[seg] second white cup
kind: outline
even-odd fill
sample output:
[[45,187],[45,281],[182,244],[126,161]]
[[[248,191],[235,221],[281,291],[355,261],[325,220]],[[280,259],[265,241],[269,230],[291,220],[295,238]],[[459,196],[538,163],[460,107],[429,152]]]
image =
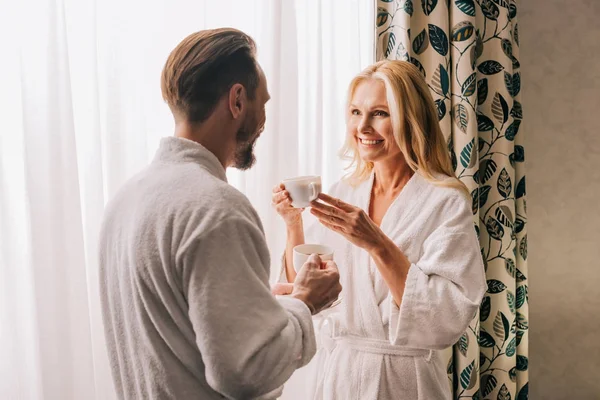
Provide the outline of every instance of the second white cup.
[[293,265],[296,272],[298,272],[312,254],[318,254],[323,262],[333,260],[334,252],[332,248],[328,246],[316,244],[303,244],[294,247],[293,252]]

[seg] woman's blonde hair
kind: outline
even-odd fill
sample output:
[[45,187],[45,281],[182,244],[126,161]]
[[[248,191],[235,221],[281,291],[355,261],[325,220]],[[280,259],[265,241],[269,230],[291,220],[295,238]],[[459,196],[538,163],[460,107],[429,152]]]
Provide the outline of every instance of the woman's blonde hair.
[[[418,172],[426,179],[436,185],[455,188],[468,195],[468,189],[454,174],[448,149],[438,121],[437,112],[428,87],[420,72],[413,64],[403,61],[383,60],[366,68],[351,81],[348,92],[348,109],[355,91],[359,84],[368,80],[378,80],[384,83],[386,90],[386,95],[392,123],[394,137],[408,165],[413,171]],[[341,151],[341,156],[353,162],[348,169],[355,168],[347,177],[353,185],[366,180],[373,168],[373,163],[361,159],[356,147],[356,140],[349,134]]]

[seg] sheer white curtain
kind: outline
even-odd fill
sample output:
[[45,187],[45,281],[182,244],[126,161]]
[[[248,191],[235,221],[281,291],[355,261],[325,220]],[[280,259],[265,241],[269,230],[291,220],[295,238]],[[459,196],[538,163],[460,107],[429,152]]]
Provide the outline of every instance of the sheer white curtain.
[[[0,10],[0,399],[113,399],[114,395],[107,360],[99,307],[96,253],[97,235],[104,205],[124,181],[150,161],[161,137],[172,134],[172,119],[160,96],[159,78],[163,63],[171,49],[189,33],[209,27],[230,26],[246,31],[256,39],[259,47],[259,59],[267,75],[272,98],[267,108],[267,127],[257,146],[258,165],[248,172],[229,171],[230,182],[247,194],[261,215],[273,253],[283,248],[283,227],[270,208],[270,190],[281,178],[302,174],[322,174],[325,187],[341,176],[343,164],[336,154],[344,139],[343,103],[349,79],[373,60],[373,2],[361,0],[341,2],[265,0],[206,1],[196,0],[41,0],[21,2],[2,0]],[[288,390],[285,398],[293,398],[295,390]]]

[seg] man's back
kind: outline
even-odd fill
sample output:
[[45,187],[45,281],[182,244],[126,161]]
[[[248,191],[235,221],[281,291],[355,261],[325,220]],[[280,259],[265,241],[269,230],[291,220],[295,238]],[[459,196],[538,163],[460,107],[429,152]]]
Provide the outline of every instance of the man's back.
[[[213,155],[197,144],[179,138],[168,138],[163,141],[155,159],[150,166],[129,181],[107,207],[100,240],[101,294],[109,354],[117,391],[123,399],[160,399],[223,398],[220,393],[239,398],[275,389],[288,378],[275,376],[269,389],[248,385],[247,380],[266,381],[254,367],[254,363],[271,355],[263,351],[267,341],[276,340],[289,317],[268,292],[268,272],[269,256],[258,217],[246,198],[225,182],[225,172]],[[303,304],[292,304],[300,319],[311,319],[308,309],[302,311]],[[251,332],[255,324],[265,325],[253,337]],[[269,319],[257,307],[266,310],[276,310]],[[302,343],[297,343],[296,357],[302,356]]]

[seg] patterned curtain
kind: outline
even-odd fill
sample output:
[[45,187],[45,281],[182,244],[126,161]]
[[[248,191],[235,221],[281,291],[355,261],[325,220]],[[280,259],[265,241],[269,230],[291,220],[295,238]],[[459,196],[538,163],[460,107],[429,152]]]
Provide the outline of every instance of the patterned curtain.
[[448,365],[448,372],[455,399],[528,399],[528,305],[526,208],[523,133],[519,134],[522,117],[517,6],[514,0],[378,0],[376,17],[377,33],[377,58],[408,60],[420,69],[429,86],[437,108],[440,125],[446,136],[456,175],[471,189],[475,228],[479,237],[486,270],[488,289],[478,315],[453,349]]

